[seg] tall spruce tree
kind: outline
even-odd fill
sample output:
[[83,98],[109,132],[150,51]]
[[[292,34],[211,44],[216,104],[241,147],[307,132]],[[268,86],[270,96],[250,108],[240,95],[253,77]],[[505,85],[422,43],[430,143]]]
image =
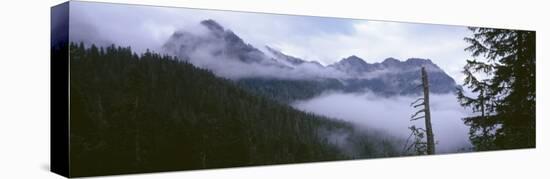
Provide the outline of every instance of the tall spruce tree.
[[467,60],[463,72],[466,76],[463,85],[478,96],[472,97],[465,95],[463,91],[459,89],[458,96],[460,104],[465,107],[470,107],[476,115],[464,118],[465,124],[470,126],[470,139],[476,150],[510,149],[535,147],[535,106],[536,102],[535,91],[536,58],[535,53],[535,31],[512,30],[470,27],[469,29],[473,32],[473,36],[464,38],[470,45],[464,50],[472,52],[473,60]]

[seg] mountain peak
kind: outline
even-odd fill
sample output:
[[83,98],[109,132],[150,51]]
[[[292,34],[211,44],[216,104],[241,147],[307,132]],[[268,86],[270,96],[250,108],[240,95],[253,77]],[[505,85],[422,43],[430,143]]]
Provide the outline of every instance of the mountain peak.
[[392,57],[389,58],[386,58],[382,63],[382,64],[391,65],[396,64],[402,62]]
[[345,59],[350,59],[359,60],[363,60],[355,55],[352,55],[348,57]]
[[367,63],[362,59],[354,55],[352,55],[337,62],[329,66],[333,68],[337,69],[346,73],[356,74],[361,73],[368,71],[370,71],[370,67],[371,65]]
[[418,65],[429,64],[433,64],[431,60],[429,59],[414,58],[410,58],[405,61],[405,62],[409,64]]
[[215,21],[211,19],[209,19],[201,21],[201,24],[208,28],[210,30],[216,32],[223,32],[224,30],[224,29],[220,24]]
[[353,55],[351,56],[350,56],[341,60],[339,63],[347,63],[353,65],[368,65],[364,60],[354,55]]
[[[215,59],[226,60],[234,60],[246,63],[261,63],[267,65],[277,65],[267,59],[262,52],[251,45],[246,43],[238,36],[229,29],[226,29],[212,19],[208,19],[200,22],[201,25],[206,28],[207,34],[198,35],[185,30],[186,29],[179,30],[170,37],[163,47],[167,51],[172,53],[182,59],[189,59],[193,61],[201,61],[202,64],[212,64],[211,60]],[[203,62],[208,60],[208,63]]]

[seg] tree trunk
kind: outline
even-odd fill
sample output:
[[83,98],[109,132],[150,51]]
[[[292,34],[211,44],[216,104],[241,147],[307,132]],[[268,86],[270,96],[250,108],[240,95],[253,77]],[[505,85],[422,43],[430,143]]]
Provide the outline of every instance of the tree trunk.
[[435,153],[435,149],[434,138],[432,130],[431,121],[431,117],[429,101],[429,89],[428,78],[427,73],[425,67],[422,67],[421,71],[422,77],[422,81],[424,96],[424,104],[425,122],[427,141],[427,154],[430,155]]

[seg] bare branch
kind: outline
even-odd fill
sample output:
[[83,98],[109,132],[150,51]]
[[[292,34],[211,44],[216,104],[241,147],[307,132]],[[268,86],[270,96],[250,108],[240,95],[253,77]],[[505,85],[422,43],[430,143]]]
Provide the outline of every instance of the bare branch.
[[426,111],[424,110],[426,109],[423,109],[419,110],[414,114],[410,117],[413,118],[414,118],[419,114]]
[[419,98],[417,99],[413,102],[409,105],[412,106],[413,106],[413,105],[421,100],[424,100],[424,98]]
[[412,121],[416,120],[426,117],[424,116],[419,116],[421,117],[414,118],[409,121]]
[[403,154],[411,148],[409,147],[407,147],[409,142],[409,141],[413,135],[414,133],[414,131],[411,131],[411,132],[405,143],[401,153]]

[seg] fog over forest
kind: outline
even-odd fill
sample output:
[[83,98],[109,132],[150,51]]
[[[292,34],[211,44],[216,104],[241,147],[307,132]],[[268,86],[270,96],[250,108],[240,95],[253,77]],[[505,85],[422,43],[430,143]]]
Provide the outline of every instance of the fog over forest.
[[[407,138],[410,134],[409,126],[414,125],[418,127],[424,127],[424,119],[410,121],[410,117],[416,110],[409,104],[419,97],[407,96],[381,97],[368,92],[351,94],[339,92],[330,92],[309,100],[299,101],[292,103],[294,107],[301,110],[348,121],[353,123],[361,128],[373,129],[380,129],[388,132],[398,138]],[[454,152],[471,147],[468,137],[468,127],[464,125],[461,119],[463,116],[467,116],[471,113],[459,105],[456,101],[456,97],[452,94],[431,94],[430,98],[431,100],[432,124],[436,141],[437,141],[436,149],[437,153],[445,153]]]

